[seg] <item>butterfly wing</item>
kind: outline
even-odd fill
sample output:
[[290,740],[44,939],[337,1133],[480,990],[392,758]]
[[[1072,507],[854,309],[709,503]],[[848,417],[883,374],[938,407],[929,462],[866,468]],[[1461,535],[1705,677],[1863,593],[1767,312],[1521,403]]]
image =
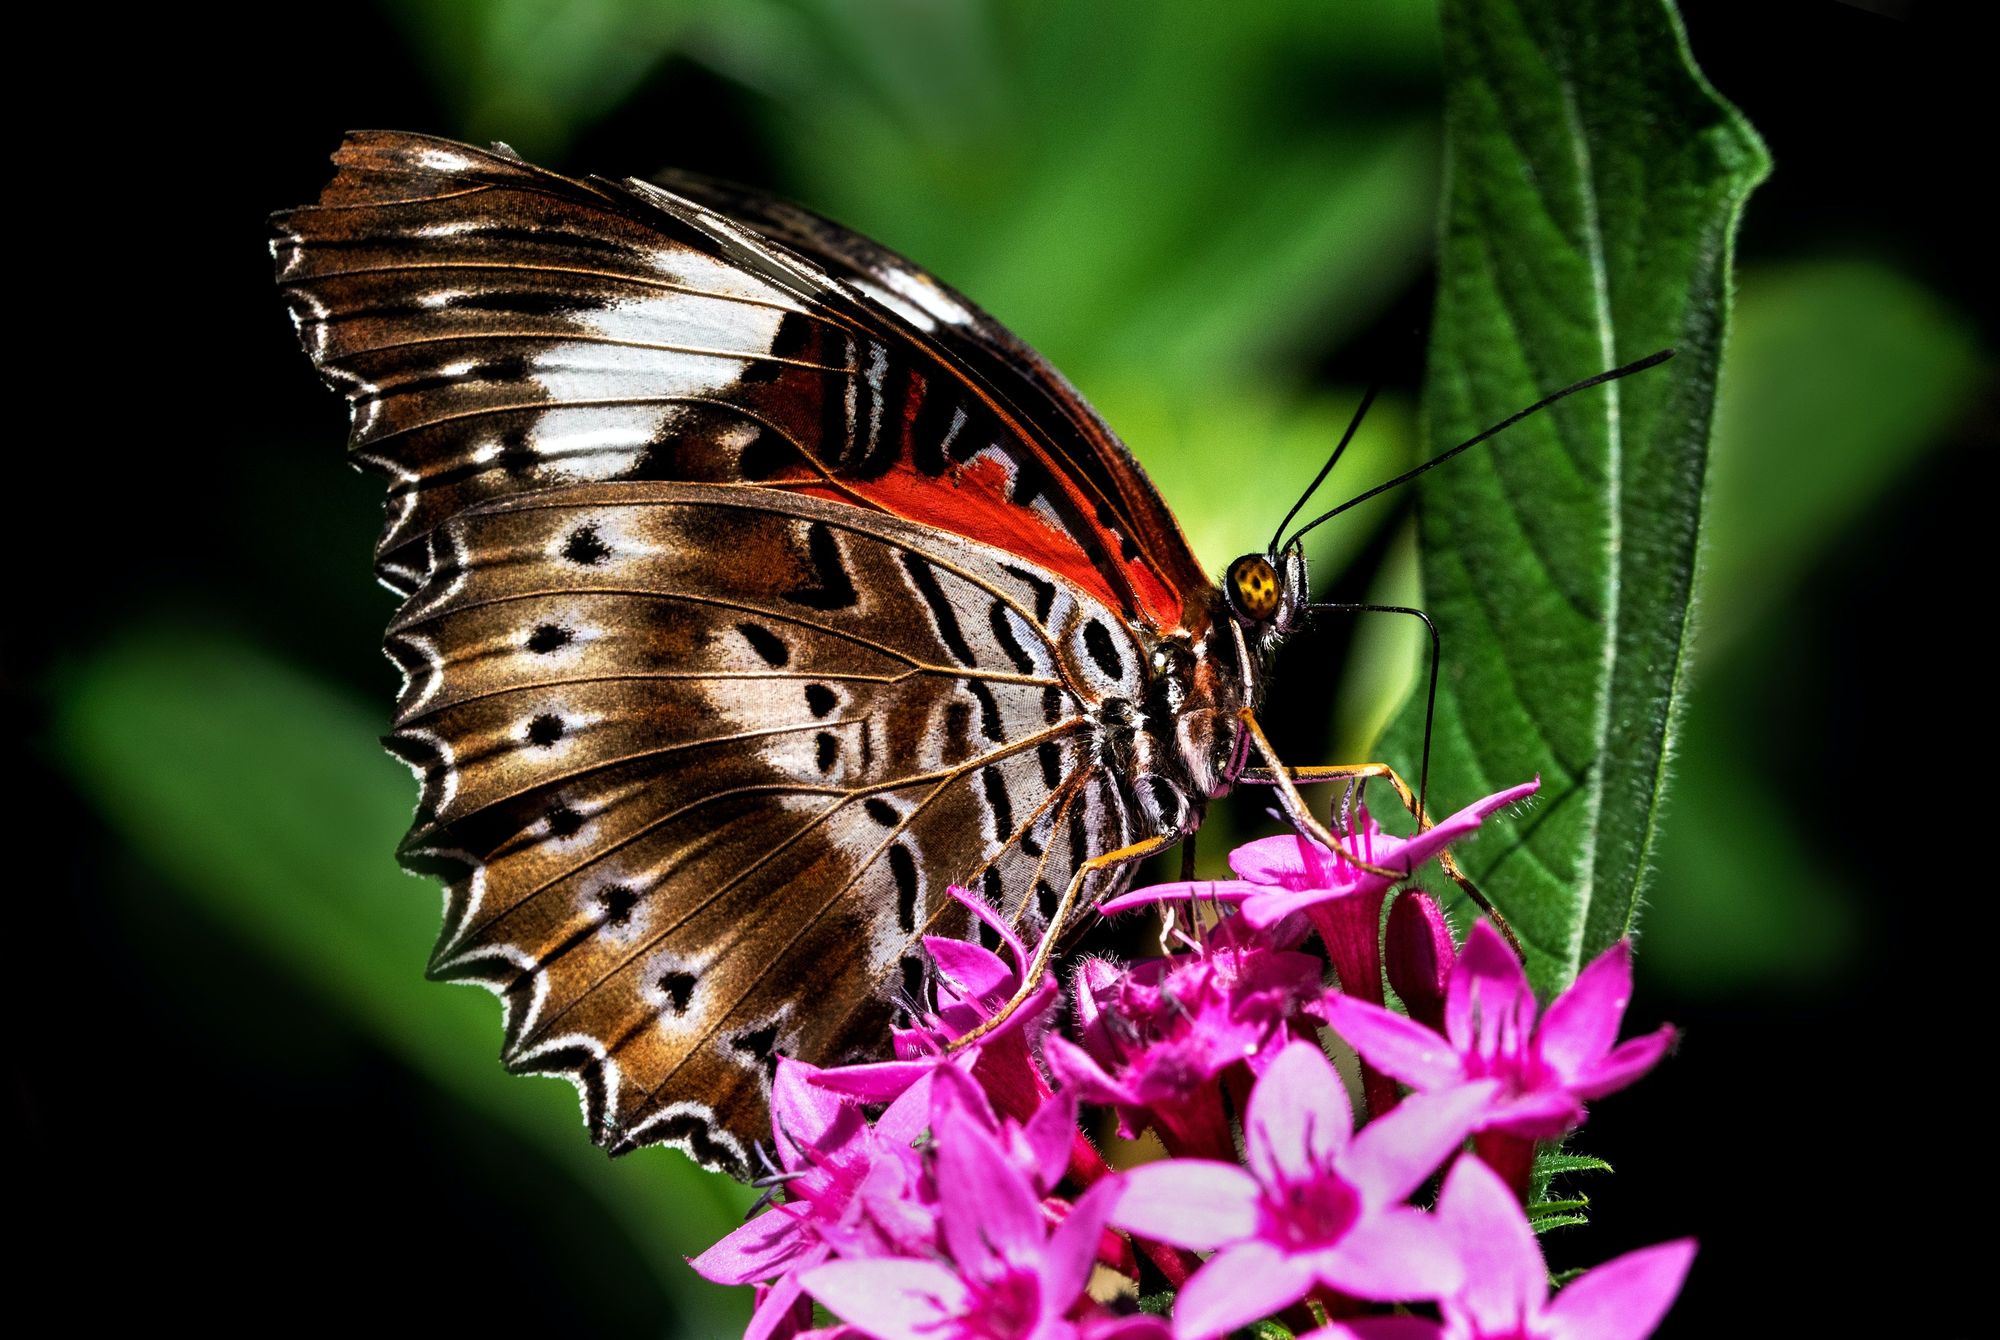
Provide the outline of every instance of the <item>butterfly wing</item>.
[[447,879],[447,916],[433,971],[486,984],[504,999],[508,1064],[576,1081],[594,1137],[614,1150],[663,1141],[740,1174],[748,1144],[763,1136],[773,1055],[827,1062],[882,1045],[887,1017],[924,931],[967,929],[941,891],[953,879],[977,885],[1030,929],[1084,858],[1134,839],[1139,808],[1092,738],[1094,708],[1142,695],[1140,628],[1173,629],[1188,606],[1193,559],[1122,446],[1079,429],[1066,386],[1035,393],[1039,363],[1007,379],[974,365],[1005,350],[990,333],[941,341],[796,249],[657,187],[560,177],[506,155],[416,136],[350,136],[321,203],[276,218],[278,271],[309,353],[354,404],[353,454],[391,482],[377,571],[408,598],[388,641],[409,676],[392,742],[424,778],[424,801],[403,855]]
[[863,303],[887,310],[925,338],[941,356],[1009,407],[1018,421],[1031,424],[1056,448],[1067,466],[1090,481],[1100,497],[1115,500],[1116,526],[1185,590],[1201,589],[1207,582],[1175,519],[1127,447],[1067,379],[1019,337],[961,293],[884,245],[792,202],[747,187],[686,172],[658,173],[652,181],[681,197],[745,224],[799,255]]
[[868,264],[851,233],[805,253],[691,199],[644,182],[565,178],[509,155],[420,136],[375,132],[352,134],[334,157],[339,170],[318,204],[276,216],[278,273],[308,351],[354,405],[353,455],[390,479],[390,515],[377,556],[382,578],[401,591],[421,580],[422,539],[445,517],[483,500],[537,488],[620,479],[744,482],[843,501],[1003,546],[1070,581],[1132,621],[1173,630],[1210,587],[1169,513],[1128,453],[1067,386],[998,325],[970,311],[962,330],[894,297],[890,286],[942,296],[949,292],[900,260]]
[[447,877],[447,917],[432,969],[442,978],[483,982],[504,1000],[506,1064],[576,1081],[594,1137],[614,1150],[663,1141],[739,1174],[768,1128],[765,1105],[776,1054],[826,1062],[882,1048],[896,984],[914,985],[923,933],[965,932],[964,912],[942,894],[953,879],[984,887],[1012,920],[1032,927],[1083,856],[1127,842],[1133,819],[1117,781],[1095,762],[1088,708],[1140,690],[1136,655],[1106,663],[1115,615],[1004,551],[839,503],[738,487],[640,483],[580,487],[506,499],[448,519],[436,533],[437,559],[390,629],[389,648],[408,673],[391,745],[419,771],[424,795],[404,856]]

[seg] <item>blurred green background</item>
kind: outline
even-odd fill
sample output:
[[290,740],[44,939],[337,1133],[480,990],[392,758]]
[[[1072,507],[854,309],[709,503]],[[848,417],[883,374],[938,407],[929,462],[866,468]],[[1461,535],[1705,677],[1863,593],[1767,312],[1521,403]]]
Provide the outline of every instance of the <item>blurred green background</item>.
[[[342,129],[378,125],[506,141],[567,170],[639,175],[670,164],[775,189],[886,241],[972,295],[1060,365],[1133,445],[1211,564],[1263,542],[1371,379],[1389,388],[1328,495],[1335,502],[1412,460],[1441,158],[1435,12],[1409,0],[1107,3],[1047,0],[426,0],[275,11],[225,34],[163,17],[98,47],[91,90],[127,127],[115,150],[68,130],[48,171],[67,226],[44,237],[72,285],[43,359],[77,430],[19,459],[91,462],[88,480],[17,497],[39,569],[7,650],[6,687],[26,737],[30,840],[52,830],[50,877],[26,882],[17,999],[59,1028],[10,1072],[39,1247],[53,1266],[101,1268],[120,1284],[87,1300],[97,1314],[189,1318],[213,1330],[512,1326],[606,1336],[727,1333],[746,1303],[698,1284],[678,1261],[730,1225],[749,1197],[658,1149],[611,1165],[585,1142],[566,1086],[503,1075],[491,999],[422,981],[438,899],[392,863],[415,788],[378,747],[395,679],[375,650],[393,602],[366,579],[380,491],[340,462],[345,416],[300,355],[269,280],[262,215],[315,197]],[[1777,168],[1749,205],[1716,433],[1697,678],[1641,947],[1636,1024],[1682,1023],[1682,1053],[1645,1086],[1606,1105],[1581,1143],[1619,1168],[1594,1186],[1593,1226],[1554,1241],[1559,1266],[1696,1232],[1705,1252],[1667,1334],[1701,1334],[1762,1308],[1790,1325],[1949,1322],[1953,1300],[1905,1293],[1896,1281],[1944,1278],[1971,1246],[1923,1226],[1952,1202],[1971,1118],[1935,1091],[1971,1009],[1956,878],[1908,856],[1912,828],[1948,835],[1980,756],[1959,744],[1977,674],[1960,648],[1986,506],[1972,469],[1995,439],[1990,229],[1959,200],[1975,47],[1924,6],[1684,4],[1695,59],[1767,138]],[[1289,651],[1275,707],[1281,746],[1297,760],[1361,753],[1414,679],[1408,640],[1364,624],[1320,629]],[[1387,499],[1315,534],[1316,577],[1337,598],[1416,596],[1406,499]],[[1891,1170],[1917,1120],[1925,1171]]]

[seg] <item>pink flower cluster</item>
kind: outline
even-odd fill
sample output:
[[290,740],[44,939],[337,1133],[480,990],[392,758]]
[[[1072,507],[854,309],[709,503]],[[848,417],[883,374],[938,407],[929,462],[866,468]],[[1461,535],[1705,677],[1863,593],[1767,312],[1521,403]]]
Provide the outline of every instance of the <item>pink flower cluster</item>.
[[[1564,1136],[1584,1120],[1586,1102],[1636,1080],[1672,1045],[1672,1029],[1617,1043],[1632,984],[1627,945],[1615,945],[1542,1012],[1519,961],[1489,924],[1475,924],[1460,953],[1434,900],[1406,892],[1381,921],[1391,882],[1302,837],[1253,842],[1231,854],[1236,881],[1158,886],[1106,904],[1107,912],[1175,898],[1238,905],[1180,952],[1128,966],[1086,959],[1072,973],[1066,1035],[1050,977],[1000,1026],[956,1047],[1016,994],[1033,956],[976,896],[953,892],[1000,934],[1006,956],[961,941],[929,939],[934,986],[887,1062],[822,1070],[785,1059],[774,1082],[772,1186],[784,1195],[691,1263],[708,1280],[758,1289],[748,1340],[1069,1340],[1205,1340],[1267,1318],[1320,1339],[1560,1340],[1648,1336],[1676,1296],[1695,1250],[1686,1240],[1631,1253],[1578,1277],[1551,1298],[1546,1268],[1523,1205],[1536,1141]],[[1533,787],[1496,795],[1410,840],[1388,837],[1362,812],[1341,843],[1371,867],[1409,870]],[[1153,1130],[1170,1157],[1114,1172],[1078,1126],[1085,1107],[1109,1108],[1127,1137]],[[1368,1117],[1358,1128],[1347,1090],[1317,1039],[1324,1023],[1361,1057]],[[1136,1307],[1140,1279],[1174,1290],[1170,1318]],[[814,1302],[839,1320],[815,1330]],[[1387,1008],[1384,977],[1407,1012]]]

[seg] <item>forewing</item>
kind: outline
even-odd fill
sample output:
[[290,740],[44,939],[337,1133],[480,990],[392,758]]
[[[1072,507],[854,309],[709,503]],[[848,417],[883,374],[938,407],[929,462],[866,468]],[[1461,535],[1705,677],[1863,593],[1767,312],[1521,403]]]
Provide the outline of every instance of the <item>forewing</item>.
[[885,309],[924,338],[938,354],[1008,407],[1059,452],[1069,469],[1091,481],[1099,496],[1111,502],[1119,531],[1148,552],[1183,589],[1199,589],[1208,583],[1172,514],[1128,448],[1065,377],[1008,328],[954,288],[895,251],[795,203],[743,186],[677,170],[658,174],[653,181],[680,196],[745,224],[799,255],[866,304]]
[[[356,460],[389,477],[389,516],[377,555],[382,579],[403,592],[423,580],[424,539],[447,517],[484,501],[535,489],[614,480],[742,482],[840,500],[1006,547],[1133,619],[1166,631],[1181,625],[1191,594],[1208,586],[1165,508],[1125,451],[1065,383],[989,319],[972,315],[962,330],[886,290],[892,271],[876,267],[873,281],[831,244],[812,251],[796,228],[787,245],[694,200],[642,182],[566,178],[506,154],[403,133],[354,133],[335,156],[338,172],[318,203],[274,218],[277,271],[308,352],[353,403]],[[912,291],[945,293],[910,267]]]
[[448,909],[433,972],[490,986],[506,1005],[504,1060],[517,1071],[565,1074],[579,1085],[593,1137],[615,1150],[663,1141],[740,1174],[749,1144],[768,1136],[767,1089],[777,1054],[823,1063],[880,1052],[900,987],[915,986],[921,934],[969,930],[944,890],[953,881],[985,890],[1031,934],[1082,858],[1128,841],[1129,798],[1097,763],[1088,708],[1140,690],[1139,648],[1109,609],[1013,555],[857,508],[779,492],[715,485],[610,484],[525,496],[462,513],[434,531],[429,574],[391,627],[390,650],[408,673],[392,744],[420,772],[425,792],[405,858],[448,879]]

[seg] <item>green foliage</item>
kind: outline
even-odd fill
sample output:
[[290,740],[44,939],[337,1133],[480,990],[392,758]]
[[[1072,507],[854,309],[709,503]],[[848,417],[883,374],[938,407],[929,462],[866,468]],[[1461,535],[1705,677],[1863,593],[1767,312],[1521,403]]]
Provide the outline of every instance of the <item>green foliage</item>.
[[1608,1173],[1612,1171],[1611,1164],[1593,1156],[1563,1151],[1559,1145],[1544,1145],[1538,1148],[1531,1172],[1526,1210],[1531,1226],[1538,1235],[1556,1228],[1586,1224],[1589,1196],[1578,1193],[1556,1194],[1552,1186],[1557,1178],[1582,1173]]
[[381,712],[349,701],[245,645],[184,635],[131,637],[67,679],[56,707],[55,752],[127,845],[178,884],[198,912],[245,939],[343,1010],[384,1048],[478,1111],[540,1147],[624,1223],[658,1273],[657,1285],[693,1333],[725,1331],[743,1300],[701,1282],[679,1262],[731,1228],[750,1198],[743,1188],[703,1173],[679,1154],[650,1149],[614,1165],[587,1141],[567,1085],[511,1078],[497,1063],[497,1007],[483,992],[433,986],[422,974],[438,918],[435,890],[398,872],[392,854],[411,810],[411,781],[376,745]]
[[[1443,8],[1449,151],[1437,304],[1424,404],[1431,450],[1447,448],[1561,385],[1670,345],[1680,352],[1668,366],[1573,398],[1426,478],[1419,502],[1425,598],[1442,631],[1446,658],[1433,769],[1440,808],[1539,774],[1544,786],[1532,817],[1468,853],[1470,868],[1515,924],[1540,989],[1559,989],[1585,960],[1631,930],[1649,867],[1687,668],[1692,588],[1715,378],[1726,314],[1730,244],[1741,201],[1767,168],[1757,137],[1693,69],[1675,14],[1665,3],[1608,6],[1451,0]],[[1422,727],[1420,698],[1392,726],[1388,756],[1414,760]]]

